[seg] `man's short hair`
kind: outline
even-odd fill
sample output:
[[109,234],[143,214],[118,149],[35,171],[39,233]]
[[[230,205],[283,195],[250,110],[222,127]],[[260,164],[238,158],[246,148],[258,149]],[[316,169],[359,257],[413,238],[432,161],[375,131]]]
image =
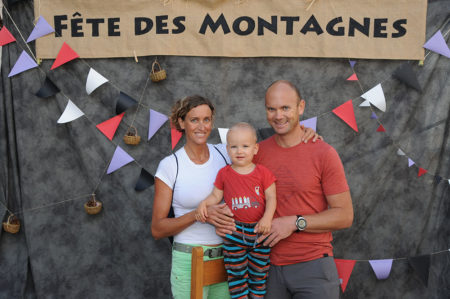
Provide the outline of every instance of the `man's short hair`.
[[277,80],[275,81],[269,85],[269,86],[266,90],[266,92],[274,85],[281,83],[283,83],[287,85],[293,89],[297,95],[298,96],[298,100],[299,102],[302,98],[300,92],[296,86],[291,82],[287,80]]

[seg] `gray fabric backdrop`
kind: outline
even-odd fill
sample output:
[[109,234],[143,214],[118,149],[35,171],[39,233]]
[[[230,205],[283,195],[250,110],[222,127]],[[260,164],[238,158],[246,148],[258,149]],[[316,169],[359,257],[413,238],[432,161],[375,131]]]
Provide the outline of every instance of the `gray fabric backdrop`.
[[[351,189],[355,211],[355,220],[352,228],[334,233],[335,257],[362,260],[356,264],[343,298],[446,298],[450,292],[450,253],[432,254],[428,288],[424,285],[405,259],[395,260],[389,279],[378,282],[366,259],[403,258],[449,249],[449,185],[447,181],[436,182],[431,174],[417,179],[417,166],[408,168],[407,159],[396,154],[399,147],[420,166],[445,178],[450,178],[449,114],[450,110],[449,59],[434,53],[429,54],[422,68],[410,61],[425,91],[418,93],[390,76],[403,61],[359,60],[354,68],[365,91],[382,81],[387,103],[387,111],[383,113],[374,108],[388,134],[375,132],[379,124],[371,118],[370,108],[359,108],[361,89],[357,82],[344,81],[352,72],[346,59],[157,57],[168,73],[168,79],[157,84],[150,82],[143,92],[154,57],[140,57],[137,64],[132,58],[76,60],[54,70],[49,70],[53,61],[45,60],[40,70],[34,69],[10,78],[6,77],[25,46],[23,41],[3,46],[0,112],[0,201],[18,214],[22,223],[21,232],[15,235],[0,231],[0,298],[169,298],[170,245],[167,240],[154,241],[150,233],[154,187],[139,193],[133,190],[141,168],[133,162],[110,175],[102,176],[118,144],[153,174],[160,160],[171,152],[169,127],[167,123],[146,143],[149,108],[168,114],[174,100],[186,95],[199,94],[210,97],[218,109],[215,127],[228,127],[236,121],[247,121],[259,128],[266,127],[263,102],[265,88],[275,79],[288,79],[298,85],[307,103],[305,118],[319,115],[318,132],[340,153]],[[139,100],[142,93],[144,106],[128,110],[111,144],[94,126],[114,115],[119,89]],[[62,126],[56,123],[68,101],[61,93],[48,99],[40,99],[34,95],[45,78],[45,72],[87,116]],[[427,24],[427,40],[439,29],[449,31],[449,1],[429,1]],[[32,1],[24,1],[10,8],[11,15],[26,38],[33,28]],[[329,111],[352,98],[359,132],[354,131]],[[109,79],[112,84],[105,84],[88,97],[85,91],[85,82],[90,66]],[[96,194],[104,205],[103,212],[94,216],[87,215],[82,206],[101,178]],[[135,114],[137,128],[144,141],[137,147],[125,145],[121,139]],[[4,12],[6,25],[15,37],[20,36]],[[220,142],[216,129],[210,138],[211,142]],[[0,213],[6,220],[7,210],[0,204]],[[58,202],[73,198],[77,199],[54,205]]]

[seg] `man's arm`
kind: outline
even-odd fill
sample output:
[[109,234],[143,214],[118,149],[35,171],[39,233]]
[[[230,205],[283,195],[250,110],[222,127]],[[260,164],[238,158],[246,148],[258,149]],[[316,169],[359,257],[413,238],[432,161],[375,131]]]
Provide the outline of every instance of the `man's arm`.
[[[353,219],[353,209],[350,191],[347,191],[342,193],[326,196],[329,208],[326,210],[316,214],[306,215],[302,215],[308,224],[304,232],[313,233],[318,233],[329,232],[349,227],[352,225]],[[281,240],[288,237],[298,229],[295,224],[296,218],[296,214],[291,216],[286,216],[273,219],[271,231],[270,233],[262,236],[258,239],[258,243],[262,241],[267,237],[267,239],[264,243],[264,245],[272,247]]]

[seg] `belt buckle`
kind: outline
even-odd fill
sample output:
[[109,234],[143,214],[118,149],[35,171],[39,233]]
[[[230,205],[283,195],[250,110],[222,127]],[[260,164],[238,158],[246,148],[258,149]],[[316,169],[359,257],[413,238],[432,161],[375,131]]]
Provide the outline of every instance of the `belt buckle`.
[[205,253],[209,258],[215,258],[219,257],[223,255],[222,253],[222,249],[221,247],[219,248],[211,248],[206,250]]

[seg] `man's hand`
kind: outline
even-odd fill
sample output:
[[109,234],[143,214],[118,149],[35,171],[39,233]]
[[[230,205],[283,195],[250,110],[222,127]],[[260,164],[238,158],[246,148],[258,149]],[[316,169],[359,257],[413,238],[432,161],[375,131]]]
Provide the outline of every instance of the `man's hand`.
[[234,221],[233,214],[227,205],[224,202],[223,204],[213,205],[208,207],[208,216],[206,221],[216,227],[216,233],[220,236],[224,236],[231,233],[236,230]]
[[263,244],[263,245],[271,247],[275,246],[279,241],[288,237],[296,230],[295,221],[297,216],[283,216],[285,217],[273,218],[270,233],[264,234],[257,239],[258,244],[259,243],[266,239]]

